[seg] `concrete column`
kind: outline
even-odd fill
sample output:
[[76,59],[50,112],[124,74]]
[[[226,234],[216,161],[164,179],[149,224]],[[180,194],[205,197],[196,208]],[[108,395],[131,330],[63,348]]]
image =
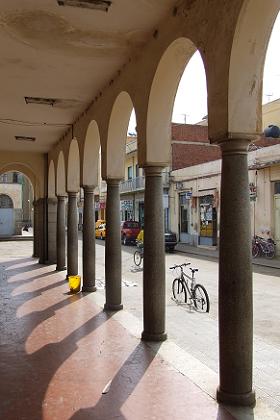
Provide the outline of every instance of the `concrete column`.
[[56,241],[57,247],[56,245],[57,259],[57,265],[56,269],[57,271],[61,271],[66,270],[66,265],[65,242],[65,203],[66,197],[62,196],[58,196],[57,199],[58,199],[57,206],[57,233],[56,237],[57,243]]
[[145,192],[144,239],[144,262],[143,285],[143,295],[144,301],[143,303],[144,329],[142,333],[142,340],[151,341],[164,341],[167,337],[165,330],[165,308],[166,304],[165,299],[165,258],[164,235],[163,198],[162,171],[163,167],[145,167]]
[[220,144],[222,153],[221,198],[219,277],[219,335],[220,367],[220,385],[217,391],[217,400],[225,404],[249,406],[255,404],[255,394],[252,388],[252,361],[253,339],[253,313],[252,290],[251,245],[250,216],[248,170],[247,156],[248,140],[240,139],[230,139]]
[[84,186],[84,198],[83,221],[83,286],[82,290],[85,292],[92,292],[96,291],[95,282],[95,229],[94,206],[94,187]]
[[78,227],[77,204],[77,192],[68,192],[68,213],[67,224],[68,228],[67,229],[67,276],[78,275]]
[[39,241],[38,222],[38,204],[37,200],[34,200],[33,205],[33,257],[38,258],[39,256]]
[[121,294],[121,248],[120,225],[120,203],[119,180],[111,179],[107,179],[107,189],[106,212],[106,230],[105,253],[105,291],[106,301],[104,307],[105,310],[110,310],[115,311],[123,308]]
[[57,262],[56,241],[57,219],[57,198],[48,198],[47,202],[48,206],[48,263],[50,264],[54,264]]

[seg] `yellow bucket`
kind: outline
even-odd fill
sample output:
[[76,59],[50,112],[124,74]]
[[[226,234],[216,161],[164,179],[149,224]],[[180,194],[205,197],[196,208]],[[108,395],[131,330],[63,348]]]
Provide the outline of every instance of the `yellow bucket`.
[[81,285],[81,276],[77,276],[79,275],[75,276],[69,276],[68,278],[69,284],[69,288],[72,293],[78,293],[80,291]]

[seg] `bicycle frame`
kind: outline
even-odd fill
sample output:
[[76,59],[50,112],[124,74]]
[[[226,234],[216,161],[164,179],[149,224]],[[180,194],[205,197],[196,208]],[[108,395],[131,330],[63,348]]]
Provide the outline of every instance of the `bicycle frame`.
[[[193,271],[191,276],[190,276],[184,272],[183,267],[181,267],[180,270],[181,270],[181,274],[180,277],[182,281],[186,287],[189,294],[192,300],[194,299],[193,296],[194,289],[196,284],[194,273]],[[190,282],[190,288],[189,285],[189,280]]]

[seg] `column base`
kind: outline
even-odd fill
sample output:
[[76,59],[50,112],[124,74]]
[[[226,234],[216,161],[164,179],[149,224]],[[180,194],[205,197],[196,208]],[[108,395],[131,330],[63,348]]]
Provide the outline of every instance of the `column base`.
[[151,341],[158,342],[165,341],[167,338],[167,333],[162,333],[156,334],[150,333],[143,331],[141,336],[141,340],[144,341]]
[[56,271],[64,271],[68,268],[66,266],[60,267],[56,266]]
[[123,309],[123,305],[121,304],[117,305],[105,303],[104,306],[104,310],[107,311],[118,311]]
[[225,392],[218,388],[216,393],[217,401],[224,404],[236,406],[246,406],[251,407],[255,405],[256,403],[255,392],[253,389],[251,392],[242,394],[236,394]]
[[82,292],[88,293],[95,292],[97,290],[96,286],[83,286],[82,288]]

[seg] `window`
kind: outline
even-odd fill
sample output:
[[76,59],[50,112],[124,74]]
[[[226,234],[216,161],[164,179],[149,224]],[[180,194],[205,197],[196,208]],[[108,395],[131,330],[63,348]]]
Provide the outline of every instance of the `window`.
[[7,183],[8,181],[8,174],[4,173],[6,174],[1,175],[0,178],[0,182],[3,183]]
[[274,193],[275,194],[280,194],[280,182],[278,181],[279,182],[275,182]]
[[13,208],[13,202],[11,198],[9,196],[5,194],[0,194],[0,208]]
[[133,177],[133,168],[134,167],[130,166],[128,168],[128,179],[132,179]]

